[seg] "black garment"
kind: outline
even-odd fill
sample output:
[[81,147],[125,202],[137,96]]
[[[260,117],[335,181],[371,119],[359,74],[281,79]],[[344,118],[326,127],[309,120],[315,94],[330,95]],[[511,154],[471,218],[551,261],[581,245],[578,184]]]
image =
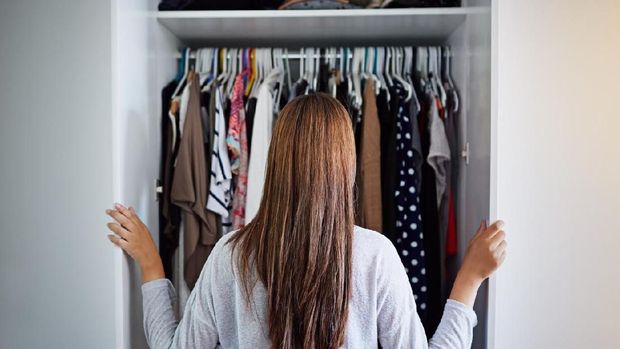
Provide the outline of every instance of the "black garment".
[[301,80],[295,84],[294,95],[293,97],[296,97],[301,95],[305,95],[307,89],[309,84],[308,83],[305,79],[303,79]]
[[257,98],[255,97],[250,97],[245,104],[246,112],[245,118],[246,122],[246,129],[248,148],[248,154],[250,154],[252,135],[253,125],[256,108]]
[[461,2],[460,0],[395,0],[387,2],[381,7],[392,8],[399,8],[422,7],[456,7],[460,6]]
[[330,93],[329,88],[329,81],[330,75],[329,66],[325,59],[323,55],[321,55],[321,61],[319,67],[318,82],[317,91],[326,93]]
[[[178,123],[178,117],[176,120],[177,125],[173,125],[168,114],[170,109],[171,99],[177,85],[177,81],[173,81],[164,87],[161,94],[162,102],[161,127],[161,144],[160,177],[162,187],[162,191],[159,202],[159,236],[160,246],[159,250],[163,265],[166,277],[172,280],[173,274],[173,269],[172,264],[174,252],[178,246],[179,242],[179,229],[181,216],[179,207],[171,204],[170,196],[172,180],[174,173],[174,160],[176,157],[180,135]],[[173,133],[176,129],[176,144],[174,148],[172,146]]]
[[202,0],[161,0],[158,7],[159,11],[182,10],[253,10],[276,9],[283,3],[283,0],[228,0],[224,1]]
[[425,246],[425,234],[423,228],[419,194],[416,190],[418,186],[414,154],[415,150],[412,140],[413,123],[410,111],[410,102],[406,102],[407,93],[400,84],[395,83],[396,92],[401,96],[397,116],[397,142],[396,161],[398,169],[396,187],[393,198],[397,205],[396,216],[396,228],[397,234],[396,247],[409,279],[416,303],[419,316],[424,319],[427,313],[428,291]]
[[393,92],[388,103],[388,91],[382,88],[377,98],[377,108],[380,121],[381,153],[382,211],[383,225],[383,234],[396,244],[396,204],[393,196],[396,188],[397,164],[397,145],[396,138],[397,128],[396,119],[399,102],[399,95]]
[[227,131],[229,126],[229,121],[231,106],[231,99],[227,96],[223,96],[222,104],[223,104],[224,109],[224,113],[225,125]]
[[351,115],[351,101],[348,95],[348,82],[345,80],[337,84],[336,91],[336,98],[345,108],[349,114],[350,117]]
[[[440,245],[439,217],[437,205],[436,184],[435,172],[426,160],[422,166],[422,180],[420,198],[422,210],[422,220],[424,224],[427,273],[428,295],[428,310],[426,318],[421,319],[429,338],[433,335],[436,330],[443,313],[442,290],[442,283],[441,256],[440,249],[445,247]],[[425,94],[419,97],[421,109],[418,119],[424,160],[428,158],[430,143],[429,117],[430,103],[434,103],[433,97],[427,94]]]
[[210,135],[212,132],[211,128],[214,126],[210,124],[209,115],[210,91],[202,91],[201,94],[201,102],[200,100],[201,108],[201,113],[203,128],[203,135],[205,147],[205,154],[211,154],[212,150],[210,139],[211,139]]

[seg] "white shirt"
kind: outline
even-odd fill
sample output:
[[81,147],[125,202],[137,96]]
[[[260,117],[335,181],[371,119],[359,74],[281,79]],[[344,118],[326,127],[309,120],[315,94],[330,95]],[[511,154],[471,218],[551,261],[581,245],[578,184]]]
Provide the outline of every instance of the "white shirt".
[[245,219],[246,223],[250,222],[255,216],[259,207],[264,185],[267,158],[272,132],[274,117],[274,101],[272,91],[282,72],[280,69],[274,69],[269,74],[259,88],[252,132],[252,143],[249,160],[245,215]]

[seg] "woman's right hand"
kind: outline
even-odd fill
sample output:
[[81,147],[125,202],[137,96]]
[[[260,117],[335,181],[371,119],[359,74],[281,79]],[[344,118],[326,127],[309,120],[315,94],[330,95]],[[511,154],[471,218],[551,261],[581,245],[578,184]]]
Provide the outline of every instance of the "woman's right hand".
[[461,267],[456,278],[450,298],[465,304],[472,306],[478,289],[481,283],[500,267],[506,256],[507,243],[505,239],[506,235],[502,229],[504,224],[501,220],[487,227],[486,222],[482,221],[478,230],[470,242],[463,260]]

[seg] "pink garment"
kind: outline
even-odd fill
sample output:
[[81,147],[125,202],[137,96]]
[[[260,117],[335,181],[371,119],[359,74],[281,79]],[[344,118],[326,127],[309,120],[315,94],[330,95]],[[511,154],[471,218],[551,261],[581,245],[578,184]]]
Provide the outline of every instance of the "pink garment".
[[240,73],[236,78],[234,83],[231,104],[227,142],[232,171],[235,176],[235,188],[233,196],[232,221],[232,230],[241,229],[245,224],[245,205],[247,185],[248,165],[248,147],[244,103],[243,99],[244,93],[244,87],[243,78]]

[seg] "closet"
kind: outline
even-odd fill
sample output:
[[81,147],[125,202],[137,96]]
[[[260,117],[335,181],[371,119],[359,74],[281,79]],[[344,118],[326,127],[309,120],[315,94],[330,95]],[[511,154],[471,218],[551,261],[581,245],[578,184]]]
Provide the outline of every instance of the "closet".
[[[139,202],[147,207],[149,227],[157,227],[156,179],[159,175],[159,163],[161,107],[161,90],[176,74],[177,60],[183,48],[220,47],[283,47],[297,53],[301,47],[410,46],[440,45],[451,46],[452,76],[460,94],[459,159],[460,179],[457,207],[459,254],[461,258],[471,233],[475,231],[480,219],[489,219],[490,175],[491,72],[491,1],[464,1],[461,8],[422,8],[343,10],[265,11],[145,11],[156,7],[156,0],[144,8],[130,8],[129,4],[119,4],[118,39],[115,54],[120,72],[116,85],[119,89],[116,116],[119,146],[117,150],[119,195],[123,202]],[[479,322],[475,329],[473,348],[487,348],[487,335],[488,291],[486,284],[479,293],[475,308]],[[143,331],[139,304],[125,304],[126,325],[135,348],[140,342]],[[125,279],[124,292],[128,292],[131,299],[140,299],[139,279]],[[130,128],[137,132],[121,132]]]

